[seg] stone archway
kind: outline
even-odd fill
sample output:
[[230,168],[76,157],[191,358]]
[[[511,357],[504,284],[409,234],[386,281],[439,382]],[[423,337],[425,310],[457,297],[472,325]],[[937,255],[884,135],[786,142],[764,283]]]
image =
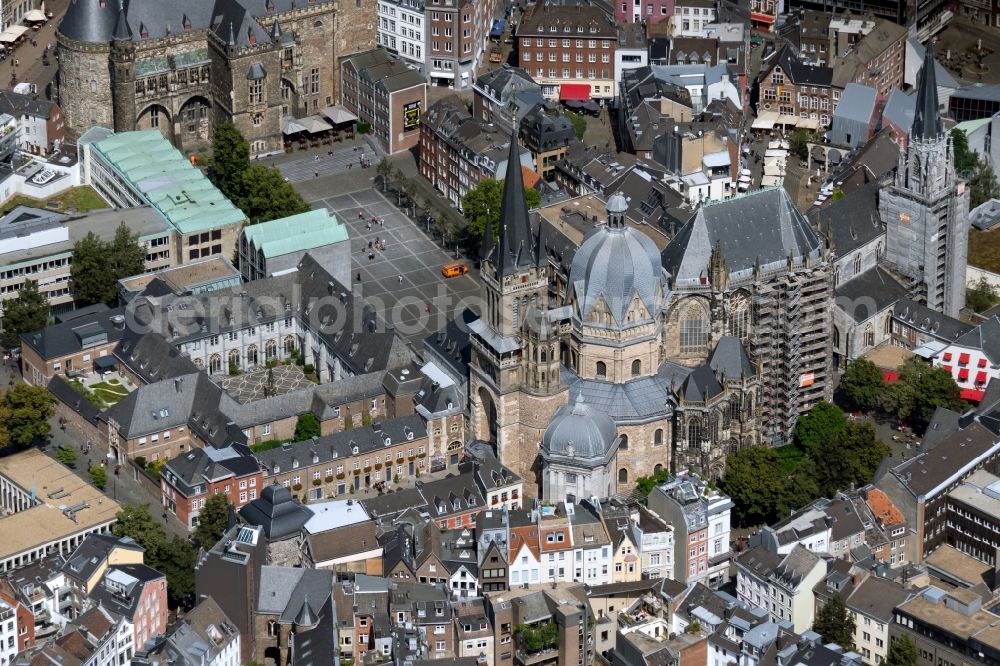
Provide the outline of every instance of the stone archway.
[[174,136],[174,129],[173,125],[174,119],[169,111],[165,106],[158,104],[151,104],[140,112],[137,117],[136,124],[136,130],[154,129],[158,129],[166,139],[173,141]]
[[219,374],[222,370],[222,360],[221,355],[216,353],[210,357],[209,366],[209,374]]
[[498,414],[493,397],[485,387],[479,387],[478,395],[481,405],[481,418],[486,420],[486,427],[480,427],[479,436],[483,437],[493,444],[497,444],[498,420]]
[[190,98],[181,106],[177,117],[178,127],[178,133],[181,143],[186,147],[202,144],[207,144],[211,139],[211,120],[212,102],[205,97],[198,94]]

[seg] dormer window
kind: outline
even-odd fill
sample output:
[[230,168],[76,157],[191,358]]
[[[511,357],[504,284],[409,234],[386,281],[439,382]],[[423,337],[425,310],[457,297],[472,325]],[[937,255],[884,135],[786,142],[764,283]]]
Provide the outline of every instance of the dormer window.
[[257,42],[255,33],[253,32],[252,28],[248,28],[247,36],[248,42],[251,46],[256,45]]
[[280,473],[281,470],[280,465],[275,464],[273,472],[276,474]]
[[353,446],[355,447],[352,447],[352,453],[356,455],[357,454],[359,453],[359,449],[357,446]]
[[299,467],[299,463],[297,459],[295,460],[293,460],[292,467],[293,469],[297,469]]

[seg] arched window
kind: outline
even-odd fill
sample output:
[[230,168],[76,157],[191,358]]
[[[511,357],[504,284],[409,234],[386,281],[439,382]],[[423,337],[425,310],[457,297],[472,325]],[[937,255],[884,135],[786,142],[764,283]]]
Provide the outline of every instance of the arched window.
[[258,361],[258,353],[256,345],[250,345],[247,349],[247,363],[251,365],[257,365]]
[[704,436],[704,431],[700,419],[694,418],[688,423],[688,446],[691,448],[699,448]]
[[288,335],[284,340],[283,348],[285,353],[290,353],[294,350],[295,346],[295,341],[294,336]]
[[708,322],[705,310],[699,302],[691,302],[684,309],[680,317],[679,326],[679,344],[681,353],[691,353],[703,351],[708,339]]
[[751,419],[755,416],[754,407],[754,399],[752,393],[748,393],[745,397],[744,404],[744,415],[747,419]]
[[710,416],[709,421],[709,426],[707,438],[713,445],[719,440],[719,428],[720,416],[717,411],[713,411]]
[[663,442],[663,429],[657,429],[654,431],[654,435],[653,442],[654,446],[661,446]]
[[265,358],[268,360],[276,358],[277,354],[277,344],[275,340],[268,340],[265,345]]
[[656,464],[654,467],[654,475],[660,473],[662,469],[662,464]]
[[854,258],[854,274],[856,275],[860,274],[861,270],[862,262],[862,257],[860,253]]
[[836,350],[840,345],[840,333],[838,329],[834,327],[833,332],[833,346]]
[[540,353],[540,362],[544,363],[547,362],[547,354],[545,350],[546,349],[542,349]]
[[229,352],[228,358],[228,362],[232,369],[239,369],[240,363],[240,355],[239,350],[234,349]]
[[625,468],[621,468],[618,473],[618,484],[628,484],[628,472]]
[[267,624],[267,636],[273,637],[278,635],[278,623],[274,620],[269,620]]
[[222,362],[220,354],[213,354],[210,359],[209,370],[210,374],[216,374],[221,372],[222,366]]
[[639,376],[641,373],[641,360],[636,359],[633,360],[631,368],[632,376],[635,377]]
[[729,403],[729,416],[731,421],[740,421],[740,401],[738,396],[733,396]]
[[892,330],[892,320],[891,316],[886,315],[884,322],[884,333],[887,335],[891,334]]
[[750,316],[751,310],[749,296],[742,292],[735,296],[731,302],[729,326],[729,334],[742,340],[746,340],[749,335],[750,329]]
[[596,373],[595,373],[598,378],[606,378],[607,374],[606,365],[603,361],[598,361],[596,364]]
[[867,347],[873,347],[875,343],[875,338],[874,329],[870,323],[865,329],[864,334],[864,345]]
[[623,451],[628,449],[628,444],[629,442],[628,435],[622,434],[620,438],[619,450]]

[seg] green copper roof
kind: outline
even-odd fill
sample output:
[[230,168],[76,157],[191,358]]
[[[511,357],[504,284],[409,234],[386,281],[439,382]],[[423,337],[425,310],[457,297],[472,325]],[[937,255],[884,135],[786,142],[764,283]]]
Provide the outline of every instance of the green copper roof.
[[348,237],[346,226],[339,222],[335,216],[329,214],[327,208],[323,208],[275,220],[248,226],[244,228],[245,237],[268,258],[320,247],[342,241],[346,241]]
[[135,189],[182,234],[199,232],[245,222],[247,217],[236,207],[156,129],[119,133],[91,144],[92,148],[117,169],[129,184]]

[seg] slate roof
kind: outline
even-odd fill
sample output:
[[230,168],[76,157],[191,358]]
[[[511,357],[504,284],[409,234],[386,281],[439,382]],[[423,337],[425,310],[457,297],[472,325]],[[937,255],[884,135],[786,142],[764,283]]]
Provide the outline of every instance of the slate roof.
[[569,389],[569,400],[574,403],[580,395],[592,409],[608,414],[617,424],[646,421],[660,418],[672,412],[673,398],[670,394],[668,385],[657,376],[634,379],[620,384],[606,381],[579,379],[571,383]]
[[112,309],[104,309],[82,316],[48,326],[40,330],[21,334],[21,342],[36,352],[42,359],[47,360],[64,357],[91,347],[119,340],[125,335],[123,318],[120,329],[112,319],[125,316],[125,307],[119,307]]
[[914,118],[910,133],[911,138],[922,140],[934,140],[940,137],[944,131],[943,125],[940,115],[935,69],[935,61],[932,44],[927,46],[924,55],[924,63],[919,75],[917,83],[917,94]]
[[239,510],[240,517],[248,524],[261,527],[268,540],[275,541],[299,534],[301,528],[313,514],[305,507],[294,501],[289,490],[281,486],[273,484],[265,487],[260,496]]
[[777,64],[791,82],[797,85],[805,85],[827,87],[831,85],[833,77],[833,70],[829,67],[806,65],[799,60],[792,47],[785,45],[776,54],[771,62],[764,66],[763,73],[769,73]]
[[507,165],[502,196],[499,222],[501,227],[497,243],[491,250],[488,256],[499,276],[505,276],[534,265],[537,259],[535,238],[531,231],[527,205],[523,190],[523,181],[520,165],[520,148],[515,127],[511,134],[507,159]]
[[309,548],[313,562],[322,562],[357,554],[377,549],[379,545],[374,521],[369,520],[337,528],[314,534],[308,534],[305,538]]
[[823,207],[810,209],[807,216],[811,224],[818,229],[819,236],[825,237],[829,234],[835,252],[842,257],[884,235],[885,231],[878,211],[878,193],[880,188],[877,183],[868,183],[846,196]]
[[883,125],[888,122],[908,135],[914,119],[916,103],[916,95],[893,88],[882,112]]
[[44,99],[37,99],[33,96],[21,94],[10,91],[0,91],[0,113],[6,113],[16,118],[20,118],[26,115],[40,118],[49,119],[53,111],[57,108],[55,103]]
[[372,497],[367,497],[361,500],[362,505],[373,518],[382,518],[391,519],[409,508],[415,507],[422,508],[426,504],[419,488],[407,488],[406,489],[390,492]]
[[750,194],[707,205],[702,205],[671,241],[662,254],[663,267],[677,280],[671,286],[675,288],[684,281],[700,281],[700,277],[706,275],[712,250],[717,244],[721,249],[730,274],[752,271],[758,262],[763,268],[772,263],[786,262],[789,256],[799,258],[809,255],[818,256],[821,242],[816,232],[796,207],[784,189],[779,187],[761,190]]
[[994,366],[1000,364],[1000,315],[995,315],[991,318],[986,320],[956,340],[955,345],[981,350]]
[[713,370],[731,378],[736,377],[751,377],[756,375],[756,368],[751,362],[742,342],[735,336],[721,336],[715,349],[709,357],[708,364]]
[[424,483],[417,484],[421,494],[425,501],[427,513],[435,520],[443,518],[472,509],[477,510],[487,506],[486,502],[482,495],[471,474],[462,474]]
[[949,317],[928,307],[907,298],[901,298],[893,309],[893,315],[910,326],[927,332],[936,337],[946,340],[953,341],[958,339],[973,329],[972,325],[957,319]]
[[445,369],[455,378],[460,379],[468,377],[468,370],[471,359],[471,345],[468,324],[480,318],[471,309],[465,308],[462,312],[452,319],[441,329],[424,339],[424,346],[434,357],[438,361],[445,365]]
[[866,124],[871,120],[877,104],[878,91],[874,88],[851,82],[847,83],[840,101],[832,117],[854,120]]
[[893,468],[891,472],[900,482],[902,486],[916,497],[927,496],[977,457],[995,449],[998,445],[995,434],[978,422],[972,422],[968,426],[947,435],[931,450],[921,454]]
[[896,302],[909,296],[908,288],[895,279],[893,275],[878,265],[838,285],[835,291],[837,306],[858,322],[863,322],[883,311],[894,306]]
[[87,535],[77,548],[68,556],[61,570],[65,575],[80,581],[87,581],[107,559],[114,549],[121,548],[141,552],[145,550],[130,538],[91,533]]
[[[217,658],[220,652],[239,636],[239,631],[212,597],[202,599],[196,606],[185,614],[183,619],[175,626],[164,642],[154,653],[162,653],[169,662],[178,666],[201,666],[205,661]],[[218,633],[214,634],[208,630],[213,626]]]
[[869,576],[858,585],[846,601],[848,608],[856,612],[867,616],[876,618],[888,624],[892,621],[895,608],[910,598],[911,593],[898,583],[876,576]]
[[617,440],[617,430],[614,422],[605,412],[593,409],[585,403],[582,396],[578,394],[574,404],[560,407],[543,434],[541,449],[544,457],[556,456],[573,459],[578,457],[582,459],[603,459],[614,451],[613,445]]
[[426,84],[424,77],[418,72],[409,68],[402,60],[391,54],[386,49],[380,47],[370,50],[346,56],[341,59],[342,64],[350,62],[361,80],[376,88],[384,89],[388,94],[409,88]]
[[260,471],[259,463],[251,456],[237,456],[216,460],[202,448],[193,448],[186,453],[178,456],[167,463],[163,474],[173,475],[167,478],[168,482],[187,496],[194,495],[194,488],[204,482],[220,480],[226,478],[250,476]]
[[[135,616],[140,609],[139,604],[141,596],[146,584],[161,579],[165,579],[165,575],[143,564],[119,564],[106,570],[104,574],[104,580],[90,593],[89,598],[113,613],[124,616],[132,620],[139,620]],[[109,579],[128,581],[123,587],[125,592],[119,592],[103,583]],[[116,575],[115,572],[119,572],[125,576]]]
[[508,98],[513,91],[528,90],[541,91],[541,86],[537,84],[526,70],[504,63],[500,68],[487,71],[476,79],[475,87],[484,89],[497,99],[504,100]]
[[662,292],[663,272],[657,247],[648,236],[630,227],[614,228],[605,223],[591,231],[574,255],[570,271],[569,286],[573,291],[580,318],[587,321],[588,326],[597,325],[590,318],[590,314],[599,303],[603,303],[609,310],[613,319],[612,326],[627,327],[626,316],[635,297],[639,298],[647,311],[645,319],[655,318],[659,308],[657,300]]

